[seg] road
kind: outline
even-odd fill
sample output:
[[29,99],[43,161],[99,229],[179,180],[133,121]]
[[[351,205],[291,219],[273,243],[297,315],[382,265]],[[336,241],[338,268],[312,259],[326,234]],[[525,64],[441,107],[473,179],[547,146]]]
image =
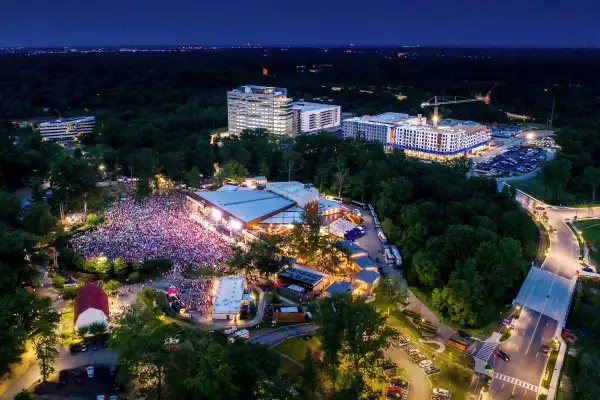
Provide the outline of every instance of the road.
[[543,207],[548,217],[548,224],[557,231],[550,234],[550,249],[542,265],[531,267],[515,301],[522,306],[522,312],[509,341],[503,345],[503,349],[511,356],[511,362],[505,362],[498,358],[490,357],[489,363],[494,369],[494,377],[490,390],[490,395],[493,400],[524,399],[536,399],[548,356],[540,352],[540,347],[559,334],[566,321],[567,316],[579,266],[579,247],[576,239],[564,220],[568,218],[573,219],[576,213],[575,209],[565,209],[546,205],[519,192],[517,198],[524,208],[531,212],[537,207]]
[[316,332],[319,327],[311,323],[304,323],[306,324],[301,324],[278,328],[258,335],[248,340],[249,343],[267,344],[273,347],[282,342],[288,338]]
[[[59,357],[55,364],[56,373],[64,369],[71,369],[83,367],[94,364],[104,364],[108,365],[115,364],[117,359],[117,354],[109,349],[102,348],[97,351],[92,351],[91,349],[84,353],[80,353],[76,355],[71,355],[68,349],[61,347]],[[20,391],[28,388],[34,384],[39,380],[40,376],[39,366],[35,364],[24,373],[0,398],[3,400],[11,400]]]
[[409,382],[410,386],[407,400],[429,400],[431,397],[431,385],[426,376],[417,365],[410,360],[404,351],[398,348],[392,348],[385,351],[385,354],[391,358],[398,366],[398,368],[405,368],[407,373],[407,378]]

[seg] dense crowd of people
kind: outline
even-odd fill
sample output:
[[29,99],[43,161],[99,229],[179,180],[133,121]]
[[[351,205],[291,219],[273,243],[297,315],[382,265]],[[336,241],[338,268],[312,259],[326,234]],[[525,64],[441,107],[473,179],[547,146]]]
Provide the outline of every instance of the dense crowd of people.
[[175,265],[181,267],[190,265],[203,266],[214,266],[228,260],[231,255],[231,244],[223,235],[213,230],[206,224],[202,224],[190,217],[186,205],[186,200],[184,194],[172,192],[168,194],[154,194],[142,200],[137,200],[131,197],[120,199],[106,211],[105,218],[106,222],[97,228],[74,236],[71,241],[73,249],[87,258],[105,256],[110,260],[120,257],[127,261],[141,261],[164,258],[172,260]]

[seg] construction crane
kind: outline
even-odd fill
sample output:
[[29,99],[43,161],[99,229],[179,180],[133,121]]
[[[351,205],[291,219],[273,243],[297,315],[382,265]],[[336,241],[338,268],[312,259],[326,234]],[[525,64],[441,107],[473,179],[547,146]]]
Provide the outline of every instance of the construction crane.
[[438,110],[440,105],[455,104],[482,101],[482,98],[460,98],[456,96],[435,96],[428,101],[421,104],[421,107],[434,106],[433,123],[434,126],[437,127],[440,117]]

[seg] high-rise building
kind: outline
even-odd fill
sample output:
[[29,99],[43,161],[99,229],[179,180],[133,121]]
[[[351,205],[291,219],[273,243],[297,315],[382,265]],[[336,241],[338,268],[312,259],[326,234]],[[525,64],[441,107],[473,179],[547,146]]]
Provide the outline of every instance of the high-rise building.
[[403,149],[408,155],[421,158],[440,159],[458,157],[484,148],[489,144],[491,137],[491,131],[485,126],[471,121],[443,120],[436,127],[427,123],[426,119],[420,116],[412,117],[406,114],[390,113],[386,113],[375,116],[367,116],[352,118],[342,122],[343,133],[345,138],[361,138],[372,141],[379,141],[389,148],[396,148]]
[[239,134],[245,129],[250,129],[263,128],[276,135],[294,135],[293,125],[292,100],[287,97],[287,89],[261,86],[246,85],[227,92],[228,108],[228,124],[229,132],[233,134]]
[[40,124],[39,129],[43,140],[50,141],[72,141],[78,139],[80,136],[92,133],[95,123],[95,117],[90,116],[88,117],[81,117],[61,119],[53,121],[44,122]]
[[340,125],[341,111],[341,106],[306,102],[294,102],[292,106],[293,115],[294,132],[297,134],[315,132],[321,130],[335,127]]

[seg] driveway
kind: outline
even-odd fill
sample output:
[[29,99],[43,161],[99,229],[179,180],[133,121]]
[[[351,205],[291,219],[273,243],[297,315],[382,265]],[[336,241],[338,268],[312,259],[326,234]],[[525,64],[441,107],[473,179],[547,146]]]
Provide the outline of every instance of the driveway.
[[315,324],[309,323],[302,324],[294,325],[279,328],[260,334],[248,340],[249,343],[267,344],[273,347],[287,339],[293,337],[315,332],[319,329]]
[[429,381],[426,376],[417,365],[410,361],[404,351],[398,348],[392,348],[385,351],[385,354],[391,358],[398,366],[398,368],[405,368],[407,372],[407,378],[410,384],[409,393],[406,400],[429,400],[431,397],[431,386]]

